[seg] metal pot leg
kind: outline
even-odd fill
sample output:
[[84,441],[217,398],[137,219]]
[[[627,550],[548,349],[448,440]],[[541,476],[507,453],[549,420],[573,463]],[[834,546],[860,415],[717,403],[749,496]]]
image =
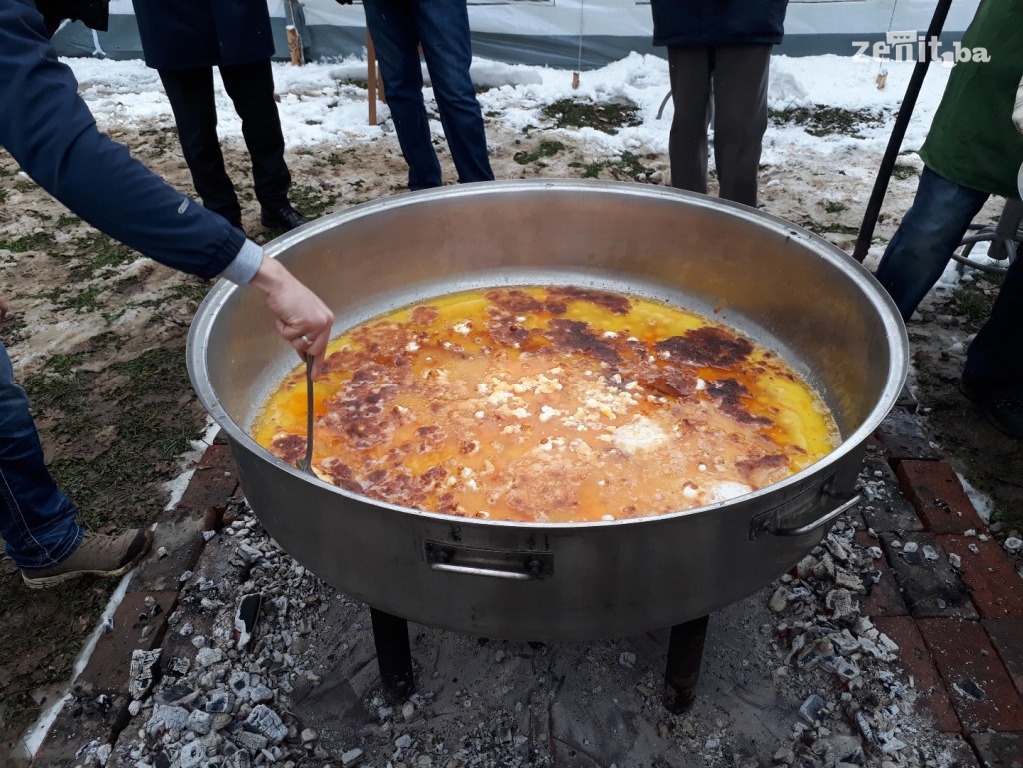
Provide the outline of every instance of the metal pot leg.
[[674,714],[682,714],[693,704],[700,672],[706,631],[709,617],[704,616],[672,627],[670,636],[665,675],[665,683],[663,695],[663,704],[668,711]]
[[414,691],[414,681],[407,620],[370,607],[372,627],[383,691],[390,703],[397,704],[405,702]]
[[[694,701],[701,668],[705,637],[709,616],[704,616],[672,627],[667,657],[663,703],[666,709],[673,714],[681,714],[688,710]],[[414,692],[414,681],[407,620],[370,607],[371,621],[383,692],[392,705],[402,703]]]

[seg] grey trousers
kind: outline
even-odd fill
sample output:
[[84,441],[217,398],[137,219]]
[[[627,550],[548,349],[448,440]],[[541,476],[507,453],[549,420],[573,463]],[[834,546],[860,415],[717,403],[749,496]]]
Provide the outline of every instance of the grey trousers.
[[708,151],[708,127],[712,118],[714,129],[714,154],[720,190],[720,197],[754,207],[757,203],[757,183],[762,140],[767,124],[767,92],[771,45],[752,45],[668,47],[669,72],[674,108],[674,115],[669,138],[669,151],[672,187],[703,193],[707,193]]

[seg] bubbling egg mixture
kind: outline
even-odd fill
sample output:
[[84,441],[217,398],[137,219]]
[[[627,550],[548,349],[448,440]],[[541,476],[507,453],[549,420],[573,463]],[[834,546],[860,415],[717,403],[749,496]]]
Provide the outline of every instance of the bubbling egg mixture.
[[[679,511],[733,498],[782,480],[828,454],[839,442],[838,430],[821,397],[776,354],[723,325],[665,303],[629,295],[574,287],[527,287],[484,290],[447,295],[363,323],[330,342],[326,372],[315,382],[314,472],[325,481],[384,502],[464,517],[560,523],[620,519]],[[273,393],[253,424],[255,441],[291,464],[304,456],[306,445],[306,389],[302,365]]]

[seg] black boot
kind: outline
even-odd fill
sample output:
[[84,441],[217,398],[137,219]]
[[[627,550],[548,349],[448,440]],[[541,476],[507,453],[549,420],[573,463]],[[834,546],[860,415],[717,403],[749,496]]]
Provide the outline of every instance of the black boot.
[[261,224],[266,228],[284,231],[290,231],[306,223],[309,221],[289,203],[285,203],[284,205],[276,208],[261,208]]
[[965,372],[960,381],[960,390],[970,400],[978,405],[985,418],[994,426],[1005,434],[1018,439],[1023,439],[1023,387],[1005,387],[991,386]]

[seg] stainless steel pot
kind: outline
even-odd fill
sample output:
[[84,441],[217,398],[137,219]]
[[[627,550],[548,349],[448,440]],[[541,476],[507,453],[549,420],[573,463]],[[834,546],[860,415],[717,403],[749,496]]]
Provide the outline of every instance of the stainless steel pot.
[[189,334],[188,363],[194,387],[205,407],[228,435],[246,499],[267,530],[291,555],[336,588],[385,612],[441,628],[512,639],[561,640],[621,636],[688,621],[739,599],[782,574],[822,539],[829,521],[852,503],[865,441],[894,404],[906,375],[908,342],[901,318],[883,290],[859,264],[825,241],[781,219],[716,199],[645,184],[566,181],[484,182],[400,195],[326,216],[272,242],[266,249],[316,290],[337,312],[336,332],[389,310],[444,293],[483,286],[569,284],[605,288],[671,301],[713,316],[776,349],[819,388],[839,424],[844,440],[831,455],[783,482],[727,502],[661,517],[580,524],[529,524],[454,518],[380,503],[318,481],[275,458],[249,438],[250,423],[271,389],[300,361],[280,339],[258,290],[219,283],[200,307]]

